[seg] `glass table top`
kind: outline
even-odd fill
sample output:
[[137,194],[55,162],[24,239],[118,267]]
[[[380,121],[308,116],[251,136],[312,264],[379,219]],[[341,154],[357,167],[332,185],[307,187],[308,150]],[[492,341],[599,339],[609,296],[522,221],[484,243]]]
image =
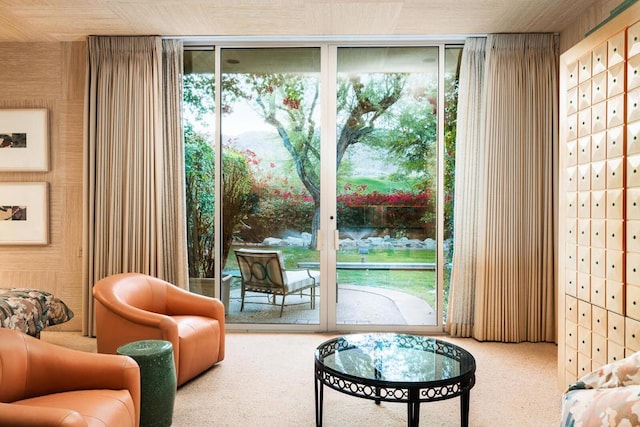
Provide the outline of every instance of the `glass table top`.
[[361,379],[394,383],[429,383],[449,380],[472,374],[475,370],[475,360],[469,352],[453,344],[432,338],[413,335],[386,333],[358,334],[342,336],[325,342],[316,349],[315,357],[317,362],[322,364],[325,370],[330,370],[336,373]]

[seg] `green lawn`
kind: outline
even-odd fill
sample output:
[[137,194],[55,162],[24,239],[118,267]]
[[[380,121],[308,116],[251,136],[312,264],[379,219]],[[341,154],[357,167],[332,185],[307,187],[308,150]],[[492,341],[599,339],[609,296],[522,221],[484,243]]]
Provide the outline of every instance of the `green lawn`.
[[393,193],[397,191],[401,191],[410,192],[414,190],[415,186],[415,181],[409,180],[391,181],[387,179],[380,179],[368,177],[350,177],[345,180],[341,180],[338,184],[339,189],[344,188],[347,182],[351,185],[352,189],[351,191],[359,186],[366,186],[364,193],[371,193],[375,191],[382,193]]
[[[436,288],[436,276],[435,271],[378,270],[377,270],[338,270],[338,283],[351,285],[376,287],[402,291],[419,297],[435,308]],[[435,262],[435,251],[431,250],[400,249],[390,250],[372,249],[365,256],[365,262]],[[274,249],[282,251],[285,259],[285,268],[290,269],[296,269],[299,262],[319,262],[319,252],[301,248],[286,247],[282,248],[265,248],[260,249]],[[351,250],[341,250],[338,254],[338,262],[360,262],[362,256],[356,248]],[[237,270],[238,266],[232,250],[228,258],[225,270]]]
[[[364,255],[366,262],[435,262],[435,251],[431,250],[415,249],[370,249],[368,254]],[[338,261],[343,262],[352,262],[361,261],[362,256],[357,249],[351,249],[349,250],[340,250],[338,253]]]

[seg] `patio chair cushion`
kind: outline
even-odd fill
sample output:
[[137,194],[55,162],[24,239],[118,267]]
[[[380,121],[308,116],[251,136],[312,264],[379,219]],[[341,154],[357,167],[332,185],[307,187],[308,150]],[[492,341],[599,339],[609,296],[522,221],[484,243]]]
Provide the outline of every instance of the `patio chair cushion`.
[[307,288],[311,286],[319,284],[319,278],[320,274],[319,271],[303,270],[294,270],[290,271],[284,271],[285,282],[286,292],[294,292],[298,290]]
[[270,304],[275,304],[275,296],[281,296],[280,311],[281,317],[285,303],[285,297],[290,294],[299,292],[303,296],[303,289],[310,289],[307,294],[310,298],[309,304],[312,310],[315,306],[315,289],[319,282],[319,272],[307,270],[286,270],[284,264],[284,258],[281,251],[273,250],[260,250],[236,249],[235,253],[242,279],[241,299],[242,298],[240,311],[244,310],[246,292],[264,293],[272,295],[273,299]]

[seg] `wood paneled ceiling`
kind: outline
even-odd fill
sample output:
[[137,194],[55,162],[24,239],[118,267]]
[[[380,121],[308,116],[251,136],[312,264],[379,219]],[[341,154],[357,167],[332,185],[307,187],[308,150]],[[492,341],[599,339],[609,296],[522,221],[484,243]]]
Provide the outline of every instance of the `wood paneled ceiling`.
[[438,35],[479,34],[503,32],[558,32],[574,21],[579,14],[593,4],[594,0],[300,0],[0,0],[0,41],[71,41],[82,40],[88,35],[233,36],[325,36],[348,35]]

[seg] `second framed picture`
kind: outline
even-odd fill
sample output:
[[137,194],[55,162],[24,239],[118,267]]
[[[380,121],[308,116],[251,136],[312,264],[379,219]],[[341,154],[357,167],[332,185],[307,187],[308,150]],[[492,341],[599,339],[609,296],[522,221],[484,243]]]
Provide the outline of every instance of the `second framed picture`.
[[48,184],[44,182],[25,183],[3,182],[0,186],[0,245],[44,245],[48,243]]
[[48,114],[47,109],[0,109],[0,172],[11,171],[19,172],[24,171],[30,172],[49,171]]

